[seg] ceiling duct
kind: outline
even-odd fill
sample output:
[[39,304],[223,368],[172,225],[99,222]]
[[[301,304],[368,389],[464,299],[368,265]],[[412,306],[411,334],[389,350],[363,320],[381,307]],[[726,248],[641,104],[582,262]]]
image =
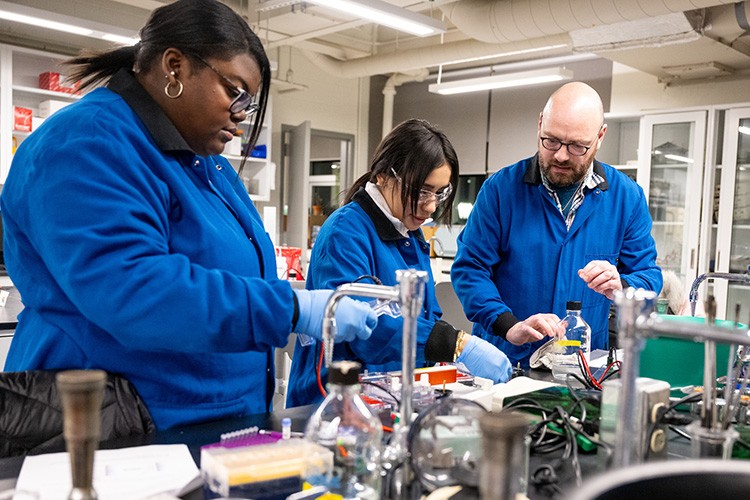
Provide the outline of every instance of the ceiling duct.
[[574,50],[580,52],[597,52],[605,50],[619,50],[649,47],[659,47],[672,44],[690,42],[698,39],[702,36],[696,31],[683,13],[672,13],[652,18],[621,22],[616,24],[576,30],[570,32]]
[[721,5],[733,5],[735,0],[630,0],[604,1],[558,0],[461,0],[441,7],[447,18],[462,32],[478,40],[490,43],[502,43],[540,37],[649,18],[701,8],[706,8]]

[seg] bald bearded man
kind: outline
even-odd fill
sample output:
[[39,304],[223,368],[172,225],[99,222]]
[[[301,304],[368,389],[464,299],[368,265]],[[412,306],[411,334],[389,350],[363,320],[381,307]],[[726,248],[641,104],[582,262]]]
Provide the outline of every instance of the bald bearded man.
[[538,154],[500,170],[484,182],[465,228],[458,237],[458,250],[451,272],[453,284],[468,319],[474,322],[474,332],[496,345],[507,354],[512,363],[528,368],[530,355],[550,337],[564,334],[560,319],[564,315],[567,301],[582,301],[582,315],[592,328],[591,349],[608,348],[608,314],[615,291],[628,287],[642,288],[659,292],[662,286],[662,274],[656,263],[656,248],[651,233],[652,222],[642,189],[632,180],[612,167],[594,159],[607,131],[601,98],[593,88],[579,81],[561,86],[549,99],[538,118]]

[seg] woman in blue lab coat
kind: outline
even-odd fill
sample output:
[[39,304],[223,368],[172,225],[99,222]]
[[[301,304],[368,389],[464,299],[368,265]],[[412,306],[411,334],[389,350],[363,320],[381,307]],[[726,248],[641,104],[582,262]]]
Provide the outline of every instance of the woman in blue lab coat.
[[[221,154],[243,120],[252,122],[246,152],[255,144],[265,115],[271,72],[262,44],[243,19],[229,7],[215,0],[181,0],[154,10],[135,45],[81,56],[71,61],[84,88],[103,85],[54,115],[18,147],[1,199],[7,268],[25,303],[7,359],[6,371],[46,369],[99,368],[125,377],[138,389],[158,428],[269,411],[274,388],[272,348],[284,346],[292,330],[319,338],[324,307],[331,291],[294,291],[288,282],[277,279],[274,248],[237,173]],[[348,299],[339,317],[345,328],[337,340],[368,337],[377,319],[367,305]]]
[[[376,151],[368,172],[355,182],[347,194],[343,205],[325,221],[314,244],[306,284],[308,288],[332,288],[366,277],[376,278],[386,285],[396,285],[395,270],[411,268],[426,271],[429,276],[422,314],[418,317],[417,350],[417,367],[443,361],[462,361],[473,374],[504,382],[510,377],[511,367],[505,355],[486,341],[457,330],[440,319],[442,313],[436,300],[428,247],[420,227],[430,216],[448,221],[459,170],[459,162],[454,149],[444,134],[426,121],[411,119],[400,124],[385,137]],[[369,339],[341,343],[334,348],[334,359],[358,360],[369,371],[401,370],[402,319],[383,315]],[[326,377],[325,367],[321,367],[318,381],[318,367],[321,351],[321,342],[303,345],[299,339],[295,346],[287,402],[289,407],[321,401]]]

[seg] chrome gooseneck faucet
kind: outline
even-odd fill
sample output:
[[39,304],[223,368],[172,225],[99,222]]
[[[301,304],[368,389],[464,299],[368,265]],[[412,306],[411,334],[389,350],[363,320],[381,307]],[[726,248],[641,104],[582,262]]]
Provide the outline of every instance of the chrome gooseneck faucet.
[[689,299],[691,311],[691,315],[694,316],[696,305],[698,298],[698,288],[703,281],[707,279],[724,279],[728,281],[741,282],[748,284],[750,284],[750,265],[745,273],[732,273],[712,272],[701,274],[693,281],[689,294]]
[[399,270],[395,272],[398,285],[390,286],[356,283],[345,284],[338,287],[330,297],[325,309],[322,330],[325,366],[329,367],[332,361],[334,341],[333,329],[335,328],[335,311],[339,300],[345,296],[362,296],[397,301],[400,305],[401,315],[403,318],[402,353],[401,421],[406,428],[411,421],[412,407],[412,397],[416,356],[417,319],[421,312],[428,275],[425,271],[407,270]]

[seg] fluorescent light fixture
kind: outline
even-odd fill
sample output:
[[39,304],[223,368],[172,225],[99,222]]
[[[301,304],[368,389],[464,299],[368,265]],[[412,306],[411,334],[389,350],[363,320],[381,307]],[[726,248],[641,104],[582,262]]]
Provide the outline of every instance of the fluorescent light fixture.
[[429,91],[437,94],[448,95],[469,92],[533,85],[553,82],[571,79],[573,75],[572,71],[559,67],[504,74],[432,84],[429,85]]
[[750,135],[750,127],[746,126],[739,126],[738,128],[738,132],[745,135]]
[[139,39],[132,36],[132,32],[121,28],[52,12],[16,4],[0,0],[0,19],[78,35],[101,39],[124,45],[134,45]]
[[93,32],[93,30],[64,23],[57,22],[41,18],[19,14],[3,10],[0,10],[0,19],[4,19],[20,23],[25,24],[71,33],[84,36],[90,36]]
[[139,41],[139,37],[130,37],[112,34],[106,33],[101,36],[102,39],[112,42],[124,45],[130,45],[130,46],[134,45]]
[[309,3],[333,9],[383,25],[421,37],[444,33],[446,29],[443,23],[427,16],[398,7],[381,0],[308,0]]
[[694,160],[690,158],[684,156],[672,154],[665,154],[664,157],[671,160],[690,164],[694,163]]

